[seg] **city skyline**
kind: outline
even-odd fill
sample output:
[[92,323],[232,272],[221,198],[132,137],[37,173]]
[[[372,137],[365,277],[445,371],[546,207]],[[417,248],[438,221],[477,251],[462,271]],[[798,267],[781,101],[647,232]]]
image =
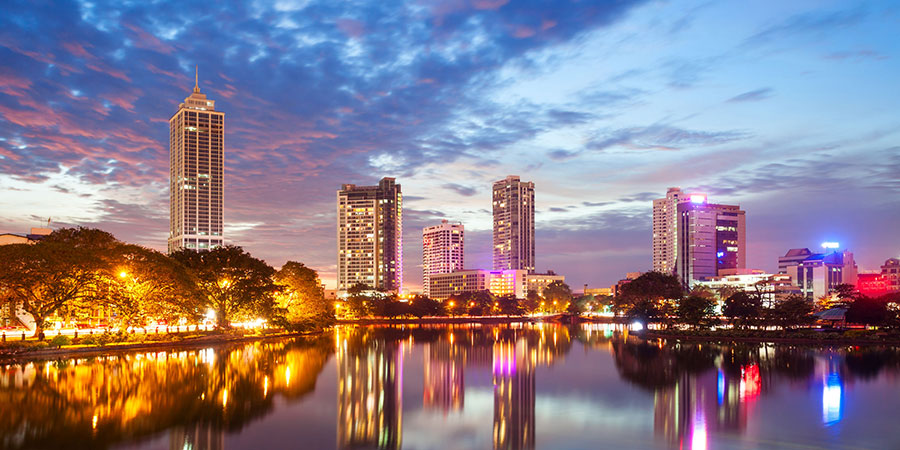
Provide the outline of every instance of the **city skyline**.
[[[168,226],[168,130],[165,122],[191,84],[195,64],[200,66],[204,89],[229,114],[226,223],[228,240],[277,266],[292,258],[314,267],[331,286],[336,281],[333,192],[343,183],[372,184],[382,177],[394,177],[405,186],[405,286],[416,290],[421,283],[420,229],[446,218],[466,224],[469,267],[491,267],[491,183],[513,172],[536,184],[536,270],[565,274],[570,285],[610,286],[627,271],[650,269],[651,202],[672,186],[705,193],[749,212],[747,266],[774,272],[779,255],[834,239],[853,252],[862,271],[877,270],[887,258],[900,256],[900,243],[892,226],[900,217],[896,103],[891,74],[898,72],[898,44],[890,39],[899,12],[888,2],[849,6],[839,2],[751,5],[740,11],[716,4],[623,3],[594,9],[582,4],[534,7],[498,2],[407,8],[404,16],[377,5],[354,11],[307,2],[252,5],[229,11],[197,9],[190,18],[159,8],[106,8],[100,4],[8,5],[0,46],[0,189],[9,194],[0,199],[0,232],[22,233],[52,217],[54,226],[79,225],[108,229],[121,239],[164,250]],[[35,35],[36,28],[56,29],[60,23],[72,24],[61,31]]]

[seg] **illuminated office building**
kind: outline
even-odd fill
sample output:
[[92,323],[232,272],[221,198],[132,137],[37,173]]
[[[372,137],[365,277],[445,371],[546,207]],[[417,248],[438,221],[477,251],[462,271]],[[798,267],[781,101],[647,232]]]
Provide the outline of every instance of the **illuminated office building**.
[[395,183],[395,179],[386,177],[380,180],[378,186],[358,186],[346,183],[337,193],[337,240],[338,244],[337,289],[339,293],[344,293],[358,282],[376,289],[400,293],[402,286],[402,201],[401,186]]
[[509,176],[505,179],[493,183],[492,196],[493,220],[493,270],[524,270],[528,273],[533,273],[535,269],[534,184],[530,182],[522,182],[518,176]]
[[168,241],[169,253],[183,249],[206,250],[224,245],[224,112],[215,110],[215,102],[200,92],[198,81],[195,73],[195,85],[192,93],[180,104],[176,113],[169,119],[170,137],[170,231]]
[[746,267],[746,237],[745,212],[739,206],[708,203],[705,194],[690,194],[687,201],[678,203],[676,207],[677,214],[675,252],[675,273],[685,286],[691,286],[696,281],[721,275]]

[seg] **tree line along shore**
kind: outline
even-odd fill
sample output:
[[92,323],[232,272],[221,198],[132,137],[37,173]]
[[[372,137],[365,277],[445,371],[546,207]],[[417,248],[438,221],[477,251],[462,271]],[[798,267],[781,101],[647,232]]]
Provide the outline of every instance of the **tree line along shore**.
[[[33,321],[32,336],[42,342],[48,329],[75,328],[74,336],[56,335],[48,345],[104,345],[125,342],[175,341],[218,333],[248,334],[247,329],[267,328],[294,332],[317,331],[332,325],[337,321],[432,317],[516,317],[563,314],[572,317],[608,311],[614,321],[654,325],[671,333],[693,333],[699,336],[714,333],[754,333],[806,329],[816,322],[816,310],[844,309],[844,322],[877,327],[880,334],[900,331],[899,294],[870,298],[853,291],[852,286],[841,286],[829,300],[815,304],[798,296],[764,304],[762,294],[735,290],[684,289],[676,276],[649,271],[622,287],[618,296],[575,296],[565,283],[555,282],[539,292],[529,291],[525,298],[495,295],[488,291],[464,292],[439,301],[422,295],[405,297],[357,284],[339,301],[328,299],[316,271],[297,261],[288,261],[278,270],[234,245],[198,252],[186,250],[167,255],[145,247],[124,243],[105,231],[87,228],[62,228],[33,244],[13,244],[0,247],[0,305],[6,312],[21,311]],[[1,346],[24,345],[11,338],[21,332],[7,329]],[[78,335],[78,328],[85,324],[92,330]],[[106,331],[94,334],[97,326]]]

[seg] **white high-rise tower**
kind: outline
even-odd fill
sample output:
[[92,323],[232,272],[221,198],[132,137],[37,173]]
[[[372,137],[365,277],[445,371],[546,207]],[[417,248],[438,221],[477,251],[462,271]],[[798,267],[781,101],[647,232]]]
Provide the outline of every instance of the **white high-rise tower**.
[[170,131],[170,232],[168,240],[168,249],[171,253],[182,249],[207,250],[224,245],[224,112],[215,110],[215,102],[200,92],[196,71],[193,93],[180,104],[176,113],[169,119]]
[[461,223],[453,224],[444,219],[441,224],[424,228],[423,233],[423,288],[425,296],[430,296],[430,283],[431,275],[438,274],[444,274],[464,270],[464,227]]

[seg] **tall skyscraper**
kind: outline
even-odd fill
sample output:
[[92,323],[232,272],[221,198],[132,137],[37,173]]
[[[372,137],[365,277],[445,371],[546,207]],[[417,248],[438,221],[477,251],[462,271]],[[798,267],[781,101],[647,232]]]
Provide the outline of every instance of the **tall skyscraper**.
[[430,296],[430,275],[435,274],[442,274],[464,270],[464,226],[460,224],[452,224],[443,219],[442,224],[423,228],[423,289],[426,296]]
[[358,186],[346,183],[337,193],[337,217],[338,265],[337,290],[343,294],[358,282],[376,289],[398,292],[402,289],[402,201],[401,186],[395,183],[395,178],[382,178],[377,186]]
[[657,199],[653,201],[652,247],[653,257],[652,263],[653,271],[671,274],[675,270],[677,233],[676,232],[677,204],[687,199],[678,187],[670,187],[665,198]]
[[534,184],[530,182],[522,182],[518,176],[509,176],[505,179],[493,183],[493,270],[527,270],[530,274],[535,271],[534,216]]
[[168,249],[171,253],[182,249],[207,250],[224,245],[223,215],[224,211],[224,112],[215,110],[215,102],[200,92],[196,72],[193,93],[179,105],[178,111],[169,119],[170,131],[170,232],[168,240]]
[[694,281],[725,274],[725,270],[746,268],[746,260],[745,211],[740,210],[739,206],[707,203],[706,194],[690,194],[687,202],[679,202],[676,208],[677,212],[676,264],[675,271],[684,285],[690,286]]

